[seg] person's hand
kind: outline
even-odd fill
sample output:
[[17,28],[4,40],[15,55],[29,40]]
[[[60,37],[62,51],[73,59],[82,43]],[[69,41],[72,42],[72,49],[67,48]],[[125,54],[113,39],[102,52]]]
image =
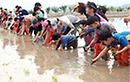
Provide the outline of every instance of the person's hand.
[[86,46],[88,47],[83,47],[85,52],[87,52],[89,50],[90,46]]
[[92,65],[98,61],[96,60],[92,60],[91,65]]
[[116,55],[120,54],[120,51],[118,51],[114,54]]

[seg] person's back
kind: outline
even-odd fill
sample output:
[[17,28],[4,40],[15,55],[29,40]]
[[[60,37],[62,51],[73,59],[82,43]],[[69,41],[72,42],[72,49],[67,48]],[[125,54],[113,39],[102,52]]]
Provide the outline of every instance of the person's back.
[[63,16],[58,19],[62,22],[62,26],[60,27],[65,27],[66,29],[64,33],[64,35],[68,34],[72,34],[76,35],[76,28],[75,24],[78,23],[79,19],[79,18],[73,15],[65,15],[67,16]]
[[[128,66],[130,65],[129,57],[130,57],[130,48],[128,47],[130,45],[130,41],[129,38],[126,37],[130,35],[130,31],[123,32],[115,34],[113,36],[118,41],[118,43],[121,46],[118,48],[119,50],[118,52],[122,50],[126,49],[125,51],[122,52],[122,53],[120,53],[114,57],[115,57],[119,65]],[[127,49],[126,48],[127,48]]]
[[67,17],[71,23],[76,23],[81,19],[79,17],[72,15],[67,15]]
[[113,33],[113,34],[118,32],[116,30],[110,23],[106,22],[101,22],[101,24],[99,28],[97,29],[105,32]]
[[124,44],[124,41],[123,43],[124,39],[126,40],[128,35],[130,35],[130,31],[124,31],[126,32],[117,33],[113,35],[115,39],[116,38],[120,43]]
[[126,31],[124,32],[123,32],[115,34],[115,35],[122,36],[120,35],[126,36],[130,34],[130,31]]

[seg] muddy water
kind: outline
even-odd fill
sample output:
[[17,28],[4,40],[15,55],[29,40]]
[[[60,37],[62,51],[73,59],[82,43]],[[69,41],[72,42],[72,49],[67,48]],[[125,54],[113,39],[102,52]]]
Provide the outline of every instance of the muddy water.
[[[111,73],[108,68],[107,63],[102,60],[99,61],[99,62],[92,66],[91,67],[90,62],[92,58],[90,55],[86,55],[86,53],[84,53],[82,48],[77,49],[79,50],[61,51],[55,51],[54,47],[43,47],[39,44],[33,44],[30,38],[27,36],[18,37],[18,36],[2,29],[1,27],[0,30],[0,82],[129,82],[130,80],[130,68],[128,67],[123,67],[115,65]],[[79,43],[83,44],[83,42],[81,40]]]
[[110,19],[109,19],[115,27],[116,28],[118,32],[126,31],[130,31],[130,24],[129,22],[127,26],[125,23],[124,23],[122,18],[112,18]]

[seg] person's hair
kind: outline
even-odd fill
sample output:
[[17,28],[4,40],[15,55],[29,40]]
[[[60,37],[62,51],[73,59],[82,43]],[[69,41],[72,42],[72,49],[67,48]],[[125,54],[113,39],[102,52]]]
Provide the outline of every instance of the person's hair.
[[14,18],[15,23],[16,21],[20,19],[16,18],[18,17]]
[[6,7],[4,10],[7,11]]
[[0,19],[2,19],[2,16],[0,14]]
[[97,10],[97,5],[93,2],[88,1],[87,3],[87,7],[93,9],[94,10],[94,14]]
[[42,21],[46,20],[45,19],[41,17],[39,17],[37,18],[39,22]]
[[54,33],[52,36],[52,40],[57,40],[62,36],[58,33]]
[[105,41],[109,38],[114,36],[111,35],[113,34],[109,32],[100,31],[99,40],[103,41],[104,39]]
[[19,13],[19,12],[18,8],[15,12]]
[[41,6],[42,6],[41,3],[37,2],[36,2],[34,6],[36,7]]
[[19,7],[19,9],[23,7],[19,6],[18,9]]
[[34,12],[36,12],[41,9],[38,7],[34,7]]
[[[86,4],[82,3],[78,3],[78,6],[74,8],[73,12],[75,12],[77,9],[79,14],[80,13],[82,16],[84,14],[88,19],[88,15],[86,13]],[[106,14],[107,8],[104,6],[100,6],[96,9],[94,9],[94,12],[99,14],[100,15],[105,19],[108,20],[105,14]],[[95,3],[91,2],[89,3],[93,3],[93,4]],[[90,8],[92,8],[91,6]]]
[[94,10],[94,12],[95,14],[97,10],[90,6],[88,6],[89,8]]
[[83,23],[78,24],[80,25],[87,26],[87,24]]
[[106,14],[106,13],[108,9],[104,6],[99,6],[97,9],[96,13],[97,13],[102,16],[102,17],[108,21],[108,20],[105,14]]
[[11,21],[13,18],[11,17],[7,20]]
[[12,13],[12,11],[9,11],[9,13]]
[[51,21],[49,20],[47,20],[49,26],[50,24],[51,26]]
[[86,25],[90,25],[95,23],[96,22],[100,22],[100,18],[97,16],[92,16],[88,17],[88,24]]
[[41,21],[45,21],[46,19],[45,18],[41,18]]
[[4,8],[0,7],[0,11],[1,10]]
[[20,6],[19,5],[16,11],[18,12],[22,7]]
[[60,21],[59,18],[56,18],[57,21]]
[[86,5],[83,3],[79,2],[77,7],[74,8],[73,12],[77,11],[75,10],[78,9],[78,13],[80,13],[82,15],[86,13]]
[[20,6],[16,5],[15,8],[18,8]]
[[37,24],[38,20],[39,19],[34,19],[32,23],[33,23],[33,25]]
[[33,12],[32,15],[34,16],[38,15],[37,14]]
[[20,21],[24,21],[23,20],[26,22],[24,19],[26,17],[22,17],[21,19],[20,17]]
[[78,25],[87,25],[86,22],[88,20],[82,20],[78,22]]

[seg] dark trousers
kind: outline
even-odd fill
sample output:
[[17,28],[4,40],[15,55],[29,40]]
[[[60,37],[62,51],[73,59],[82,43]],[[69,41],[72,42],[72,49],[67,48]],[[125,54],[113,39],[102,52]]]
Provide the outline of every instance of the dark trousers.
[[76,39],[71,42],[67,44],[67,49],[70,49],[71,45],[75,50],[77,47],[77,39]]

